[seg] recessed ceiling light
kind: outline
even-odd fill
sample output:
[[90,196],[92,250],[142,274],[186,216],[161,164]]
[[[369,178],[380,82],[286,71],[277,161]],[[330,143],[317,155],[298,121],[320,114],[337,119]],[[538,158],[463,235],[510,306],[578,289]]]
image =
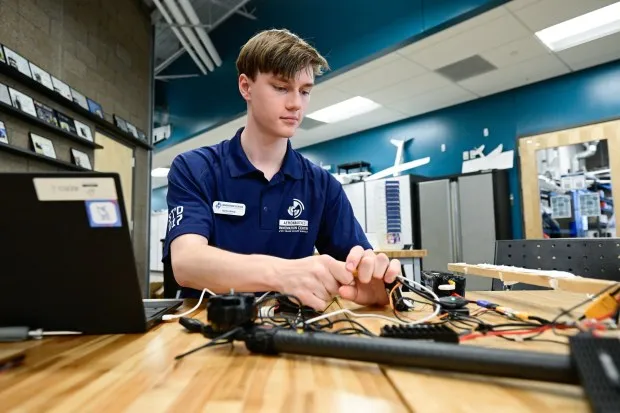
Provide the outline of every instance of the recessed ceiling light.
[[151,171],[151,176],[154,177],[167,177],[167,176],[169,172],[170,168],[156,168]]
[[312,119],[327,123],[333,123],[357,116],[362,114],[367,113],[380,107],[381,105],[369,99],[359,96],[354,97],[319,110],[307,115],[306,116]]
[[555,52],[563,50],[589,42],[615,33],[620,32],[620,2],[615,3],[604,7],[536,32],[536,36],[550,49]]

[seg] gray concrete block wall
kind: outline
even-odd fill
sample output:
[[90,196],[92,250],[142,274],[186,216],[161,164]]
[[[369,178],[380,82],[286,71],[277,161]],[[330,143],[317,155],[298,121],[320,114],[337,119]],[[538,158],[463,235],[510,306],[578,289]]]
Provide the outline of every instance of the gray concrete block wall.
[[[144,10],[139,0],[0,0],[0,42],[83,94],[102,105],[106,119],[112,121],[112,114],[117,114],[145,132],[149,130],[150,57],[151,29],[148,12]],[[140,280],[143,288],[148,268],[148,230],[149,224],[146,207],[150,191],[149,166],[150,152],[139,147],[135,147],[136,167],[134,171],[134,246]],[[52,139],[59,159],[70,162],[70,148],[74,147],[88,153],[94,162],[93,150],[15,117],[0,112],[0,118],[7,126],[10,142],[25,149],[31,149],[27,132],[31,131]],[[0,171],[52,171],[63,169],[38,160],[0,151]],[[0,82],[7,84],[60,111],[89,125],[94,133],[95,125],[56,103],[1,75]]]

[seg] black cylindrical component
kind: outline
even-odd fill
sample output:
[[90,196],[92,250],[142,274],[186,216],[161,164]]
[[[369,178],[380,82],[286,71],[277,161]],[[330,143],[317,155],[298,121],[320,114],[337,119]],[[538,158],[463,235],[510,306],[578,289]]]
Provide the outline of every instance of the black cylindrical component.
[[300,333],[290,330],[262,331],[258,329],[246,337],[246,347],[253,352],[267,354],[288,353],[362,361],[393,365],[400,367],[412,367],[484,375],[573,384],[579,384],[577,370],[569,356],[527,351],[505,350],[440,343],[416,342],[402,339],[386,338],[369,338],[342,336],[323,332],[313,333],[304,332]]
[[223,295],[216,295],[209,298],[206,305],[207,313],[207,320],[215,333],[219,334],[227,332],[239,326],[251,324],[256,320],[257,314],[257,308],[254,304],[255,298],[254,294],[244,293],[239,294]]

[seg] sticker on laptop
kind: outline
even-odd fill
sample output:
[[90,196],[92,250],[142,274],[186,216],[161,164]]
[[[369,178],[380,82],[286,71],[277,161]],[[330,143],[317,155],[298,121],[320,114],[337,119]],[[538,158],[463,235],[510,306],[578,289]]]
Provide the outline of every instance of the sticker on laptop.
[[121,216],[117,200],[91,200],[85,202],[89,223],[91,228],[96,227],[121,227]]
[[98,200],[117,200],[118,197],[114,178],[109,177],[103,178],[85,177],[81,178],[67,177],[38,177],[33,179],[34,186],[37,197],[39,201],[75,201]]
[[226,202],[220,201],[214,201],[212,207],[215,214],[231,215],[238,216],[245,216],[246,205],[241,203]]

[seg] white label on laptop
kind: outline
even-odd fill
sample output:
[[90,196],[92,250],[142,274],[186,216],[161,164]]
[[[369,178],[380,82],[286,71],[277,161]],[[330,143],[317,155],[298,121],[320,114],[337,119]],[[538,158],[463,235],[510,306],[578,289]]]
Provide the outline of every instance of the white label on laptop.
[[244,216],[246,208],[245,204],[228,202],[218,201],[213,201],[213,212],[217,214],[229,215],[240,216]]
[[120,213],[117,200],[96,200],[94,201],[86,201],[87,214],[88,216],[90,227],[120,227],[121,225]]
[[103,178],[86,177],[82,178],[63,177],[43,178],[33,178],[34,187],[39,201],[83,201],[96,199],[117,200],[118,198],[114,179],[109,177]]

